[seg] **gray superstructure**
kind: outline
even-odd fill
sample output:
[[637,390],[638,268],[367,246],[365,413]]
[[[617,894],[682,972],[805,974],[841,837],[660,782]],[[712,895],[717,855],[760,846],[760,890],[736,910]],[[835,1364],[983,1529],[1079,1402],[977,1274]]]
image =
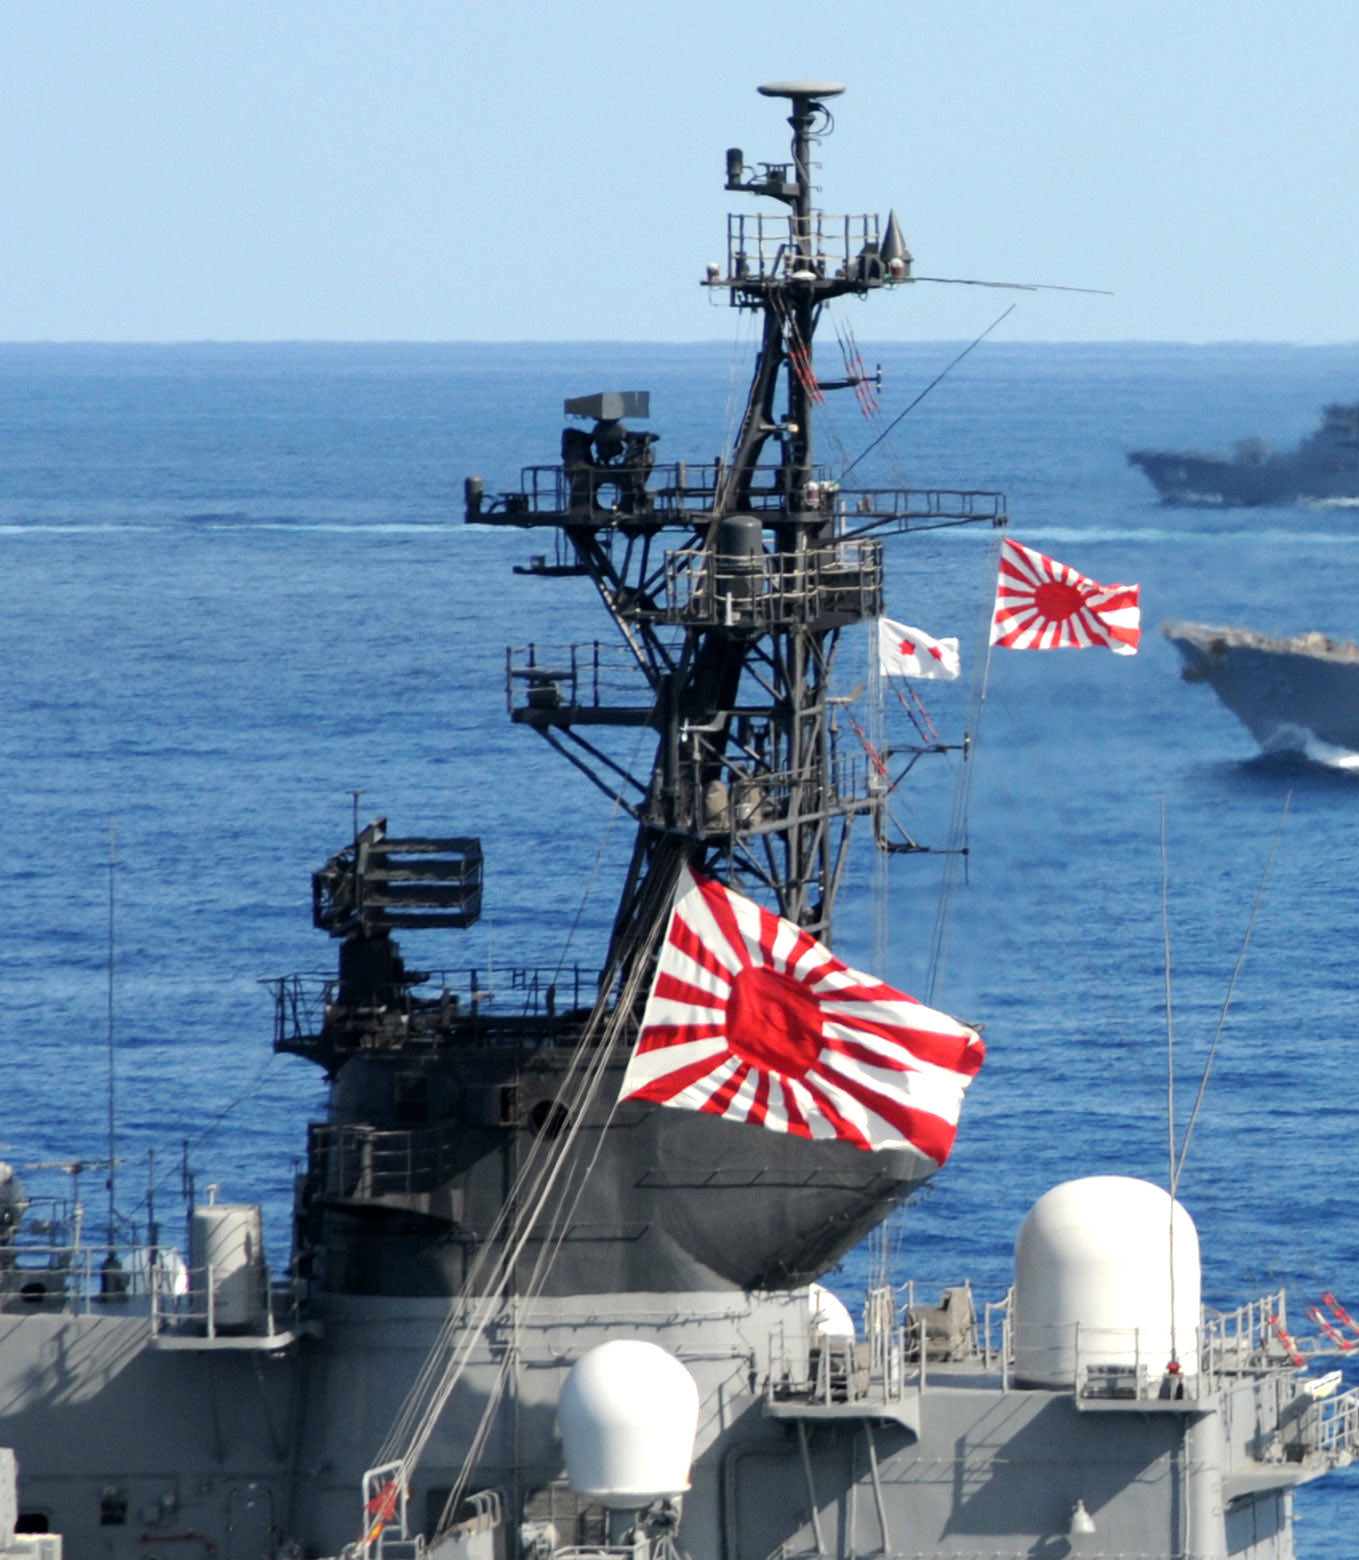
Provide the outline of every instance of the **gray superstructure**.
[[1141,450],[1129,453],[1128,461],[1146,474],[1165,503],[1186,506],[1238,506],[1289,505],[1304,501],[1337,502],[1359,501],[1359,403],[1327,405],[1317,428],[1293,450],[1274,452],[1267,441],[1258,437],[1238,441],[1231,457],[1192,452]]
[[[816,377],[811,346],[823,305],[910,281],[910,260],[894,219],[825,216],[812,207],[812,147],[828,130],[833,83],[783,82],[760,89],[789,106],[791,160],[751,168],[728,151],[726,188],[784,208],[730,219],[727,265],[710,267],[706,285],[758,318],[763,334],[744,415],[728,460],[657,464],[642,391],[572,397],[559,461],[530,467],[509,494],[467,479],[469,522],[552,530],[559,546],[529,572],[590,577],[618,632],[618,647],[525,645],[506,657],[509,711],[617,797],[637,828],[612,936],[598,973],[503,968],[457,981],[406,968],[396,934],[468,927],[479,916],[484,862],[476,839],[393,835],[376,819],[314,874],[314,921],[339,947],[336,977],[277,981],[275,1048],[320,1066],[330,1085],[326,1119],[309,1126],[288,1274],[270,1277],[251,1206],[198,1204],[188,1272],[151,1229],[132,1252],[91,1245],[71,1209],[30,1210],[16,1183],[0,1181],[0,1441],[19,1455],[21,1529],[58,1533],[77,1560],[352,1555],[477,1560],[757,1560],[865,1556],[1288,1560],[1293,1486],[1349,1461],[1359,1438],[1359,1396],[1310,1379],[1279,1293],[1225,1315],[1200,1309],[1194,1241],[1157,1245],[1184,1218],[1156,1188],[1112,1177],[1070,1184],[1067,1211],[1026,1221],[1013,1296],[981,1307],[963,1282],[934,1303],[876,1277],[857,1327],[812,1284],[936,1168],[923,1153],[787,1136],[719,1116],[617,1100],[674,890],[688,867],[731,885],[828,943],[850,825],[883,818],[882,774],[838,733],[832,679],[840,633],[882,612],[883,538],[946,525],[1005,523],[999,493],[844,488],[815,460],[815,404],[837,384]],[[598,1344],[619,1338],[657,1344],[693,1377],[699,1406],[690,1489],[637,1503],[568,1482],[557,1410],[568,1375]]]
[[1186,681],[1207,683],[1227,708],[1246,726],[1266,753],[1294,752],[1321,759],[1359,753],[1359,645],[1314,632],[1279,638],[1241,627],[1169,622],[1162,629],[1183,658],[1182,675]]

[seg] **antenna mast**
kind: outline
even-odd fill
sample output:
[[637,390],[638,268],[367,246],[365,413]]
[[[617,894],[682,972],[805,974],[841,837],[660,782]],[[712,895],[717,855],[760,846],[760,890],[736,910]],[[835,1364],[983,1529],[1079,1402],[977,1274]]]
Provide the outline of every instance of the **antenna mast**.
[[[565,429],[560,466],[525,468],[520,491],[488,496],[478,476],[465,481],[468,522],[557,527],[572,565],[547,568],[545,557],[526,573],[590,576],[622,636],[618,652],[598,645],[512,647],[506,662],[511,719],[533,728],[632,814],[637,832],[606,965],[625,974],[684,865],[738,886],[826,942],[853,820],[880,812],[885,800],[858,748],[843,752],[832,714],[831,680],[841,632],[883,612],[883,535],[974,522],[1004,524],[1004,498],[998,493],[847,489],[815,461],[814,418],[826,395],[856,382],[817,380],[813,340],[825,303],[909,280],[911,259],[894,216],[829,216],[815,208],[811,175],[813,147],[834,125],[826,103],[844,90],[837,82],[783,81],[759,87],[762,96],[787,100],[792,138],[789,160],[748,166],[739,147],[726,153],[725,189],[784,207],[728,216],[726,264],[709,266],[704,285],[761,317],[760,345],[734,447],[726,460],[657,466],[651,449],[659,436],[623,426],[651,413],[646,391],[613,391],[566,400],[566,416],[593,420],[593,430]],[[649,771],[608,749],[607,727],[654,729],[657,741]]]
[[116,1241],[115,1214],[116,1162],[116,1113],[114,1011],[116,819],[111,813],[109,824],[106,1017],[107,1021],[107,1112],[108,1166],[106,1186],[108,1196],[107,1215],[109,1258],[113,1258]]

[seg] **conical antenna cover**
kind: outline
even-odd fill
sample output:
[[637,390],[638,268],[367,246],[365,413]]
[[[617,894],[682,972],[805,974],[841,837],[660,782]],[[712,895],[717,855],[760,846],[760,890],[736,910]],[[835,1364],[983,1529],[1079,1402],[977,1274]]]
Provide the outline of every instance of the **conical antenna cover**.
[[909,276],[909,269],[912,262],[912,257],[907,247],[900,227],[893,211],[889,215],[879,253],[884,264],[890,266],[894,260],[900,260],[904,269],[904,275]]

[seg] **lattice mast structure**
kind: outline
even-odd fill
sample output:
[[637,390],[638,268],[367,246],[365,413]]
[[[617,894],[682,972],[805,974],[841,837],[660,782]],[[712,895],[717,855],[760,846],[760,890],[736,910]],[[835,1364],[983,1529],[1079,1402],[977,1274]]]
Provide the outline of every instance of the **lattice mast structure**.
[[[883,610],[882,535],[970,522],[1003,523],[1003,498],[996,493],[841,487],[815,455],[815,410],[828,391],[861,387],[862,371],[831,381],[816,378],[812,346],[824,307],[835,298],[910,281],[911,260],[894,217],[829,217],[814,206],[812,147],[834,127],[825,102],[844,90],[836,83],[774,82],[758,90],[790,103],[791,161],[747,167],[739,148],[727,152],[726,189],[785,207],[728,217],[726,269],[710,265],[704,284],[761,317],[760,345],[733,451],[711,464],[655,464],[653,434],[627,429],[623,420],[650,414],[646,392],[616,392],[566,401],[567,414],[594,419],[593,432],[570,427],[563,433],[561,465],[524,469],[520,491],[488,496],[479,477],[466,481],[468,521],[557,528],[557,566],[539,558],[530,573],[588,575],[621,633],[632,670],[645,679],[647,697],[622,703],[613,696],[607,653],[590,644],[548,657],[535,645],[508,653],[509,710],[629,809],[638,830],[615,922],[608,970],[620,974],[641,947],[683,863],[737,884],[827,942],[852,822],[884,806],[883,789],[856,738],[842,744],[830,682],[841,631]],[[650,771],[640,774],[604,748],[596,727],[654,728],[658,738]]]

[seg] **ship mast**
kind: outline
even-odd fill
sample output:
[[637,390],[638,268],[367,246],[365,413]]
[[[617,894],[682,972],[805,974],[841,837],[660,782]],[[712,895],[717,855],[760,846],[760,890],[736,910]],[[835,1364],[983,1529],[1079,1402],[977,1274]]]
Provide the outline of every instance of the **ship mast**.
[[[490,496],[476,476],[465,483],[469,522],[554,527],[560,538],[556,568],[539,559],[531,572],[591,577],[623,638],[621,659],[599,645],[511,649],[507,667],[510,711],[629,809],[638,829],[614,927],[608,970],[618,974],[639,954],[684,864],[737,885],[826,942],[852,822],[883,807],[885,798],[864,752],[842,747],[832,718],[831,677],[841,632],[883,610],[882,535],[971,522],[1003,523],[1003,499],[997,493],[843,489],[815,460],[814,409],[830,390],[852,388],[857,380],[817,381],[812,354],[817,324],[829,300],[910,281],[910,258],[893,217],[884,230],[877,215],[828,217],[813,204],[812,148],[833,126],[826,102],[844,90],[837,83],[798,81],[762,85],[761,94],[790,103],[791,160],[747,168],[739,148],[726,153],[726,189],[786,207],[729,216],[726,267],[711,266],[704,284],[761,317],[761,342],[734,450],[725,463],[656,465],[651,433],[627,429],[625,419],[649,416],[646,392],[613,392],[566,400],[566,412],[595,423],[563,432],[561,465],[525,468],[519,492]],[[650,771],[634,772],[596,733],[607,727],[646,727],[657,733]],[[638,696],[617,689],[625,667]]]

